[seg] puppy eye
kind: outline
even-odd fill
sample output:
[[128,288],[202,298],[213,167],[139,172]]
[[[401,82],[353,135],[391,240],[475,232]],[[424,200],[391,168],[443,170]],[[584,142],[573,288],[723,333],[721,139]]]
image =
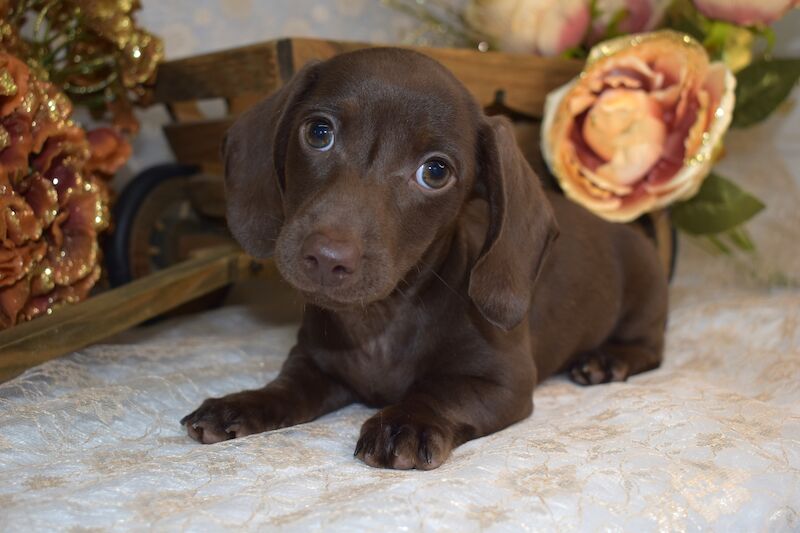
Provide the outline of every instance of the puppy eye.
[[451,172],[447,163],[441,159],[437,158],[432,158],[421,165],[416,172],[416,182],[425,189],[432,190],[441,189],[450,182]]
[[327,121],[318,119],[312,121],[307,124],[305,132],[305,138],[308,145],[317,150],[322,151],[327,151],[334,145],[334,135],[333,126]]

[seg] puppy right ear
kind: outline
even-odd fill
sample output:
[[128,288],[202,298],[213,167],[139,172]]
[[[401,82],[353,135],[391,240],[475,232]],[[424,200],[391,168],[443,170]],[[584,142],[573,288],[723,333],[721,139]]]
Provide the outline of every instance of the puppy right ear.
[[271,257],[284,220],[283,199],[284,178],[283,174],[284,160],[289,136],[287,130],[292,110],[310,87],[316,70],[317,62],[306,66],[293,76],[291,80],[274,93],[241,115],[223,137],[221,148],[224,167],[227,223],[233,235],[246,252],[257,258]]

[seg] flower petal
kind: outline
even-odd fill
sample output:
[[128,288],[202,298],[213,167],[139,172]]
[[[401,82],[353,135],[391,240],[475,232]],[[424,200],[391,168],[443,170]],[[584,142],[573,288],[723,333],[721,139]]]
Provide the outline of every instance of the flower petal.
[[797,4],[796,0],[693,0],[700,12],[710,18],[731,22],[742,26],[763,25],[769,24],[778,20],[790,9]]
[[695,194],[713,163],[714,149],[720,142],[730,123],[734,100],[735,78],[722,64],[710,64],[703,46],[684,35],[669,31],[629,36],[602,43],[593,49],[583,75],[547,96],[542,127],[542,150],[545,160],[567,196],[607,220],[627,222],[648,211]]

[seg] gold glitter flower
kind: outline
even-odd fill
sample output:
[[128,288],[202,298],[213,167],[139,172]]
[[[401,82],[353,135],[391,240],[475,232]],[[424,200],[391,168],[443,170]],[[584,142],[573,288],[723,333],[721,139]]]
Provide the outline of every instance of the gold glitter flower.
[[12,72],[13,91],[5,91],[15,99],[2,100],[6,112],[0,115],[0,329],[51,311],[58,306],[85,298],[100,276],[98,235],[109,225],[109,196],[106,181],[130,156],[130,145],[120,134],[109,128],[101,128],[88,134],[70,120],[71,103],[52,83],[39,79],[24,63],[0,51],[0,72]]
[[[128,111],[131,107],[147,100],[151,92],[157,66],[164,54],[163,42],[137,26],[134,19],[135,12],[142,6],[136,0],[5,0],[0,7],[0,49],[25,59],[40,79],[54,83],[77,105],[86,105],[96,117],[110,116],[119,129],[133,133],[139,125]],[[0,75],[0,106],[17,93],[6,95],[18,80]],[[24,37],[20,30],[28,22]]]

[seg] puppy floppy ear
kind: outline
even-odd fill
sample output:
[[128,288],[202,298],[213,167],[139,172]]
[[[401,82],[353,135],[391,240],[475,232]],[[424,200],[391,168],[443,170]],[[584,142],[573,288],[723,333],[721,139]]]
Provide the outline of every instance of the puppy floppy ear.
[[222,157],[224,165],[227,221],[233,236],[248,253],[261,259],[271,255],[284,220],[283,199],[285,157],[292,110],[311,86],[316,70],[317,63],[308,65],[301,70],[286,84],[274,93],[241,115],[226,133],[222,142]]
[[538,176],[532,170],[516,145],[512,123],[504,117],[487,117],[479,135],[479,179],[485,184],[489,208],[489,225],[483,249],[471,271],[468,292],[473,302],[488,321],[505,330],[510,330],[521,322],[529,310],[533,286],[541,270],[550,247],[559,233],[552,208],[542,189]]

